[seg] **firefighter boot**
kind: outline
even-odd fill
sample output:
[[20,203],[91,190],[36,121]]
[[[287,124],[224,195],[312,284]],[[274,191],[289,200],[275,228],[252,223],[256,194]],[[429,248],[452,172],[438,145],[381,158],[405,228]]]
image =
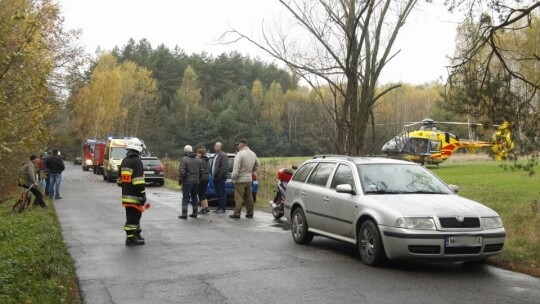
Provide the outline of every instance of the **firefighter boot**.
[[178,218],[183,219],[187,219],[187,217],[188,209],[186,208],[187,209],[182,208],[182,215],[178,216]]
[[126,246],[144,245],[145,244],[144,239],[138,239],[136,235],[137,234],[138,226],[136,225],[131,225],[125,224],[124,229],[126,232]]
[[142,230],[139,225],[138,227],[135,234],[136,238],[143,241],[145,240],[144,237],[143,238],[141,234]]
[[192,214],[189,215],[189,217],[193,218],[197,218],[198,212],[198,206],[193,206]]

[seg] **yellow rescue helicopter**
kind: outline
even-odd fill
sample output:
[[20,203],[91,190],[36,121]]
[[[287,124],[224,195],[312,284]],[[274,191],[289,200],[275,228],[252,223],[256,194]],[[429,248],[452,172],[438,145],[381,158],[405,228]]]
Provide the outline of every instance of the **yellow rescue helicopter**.
[[399,156],[421,164],[433,164],[438,165],[446,160],[455,152],[460,149],[466,149],[471,153],[476,153],[477,149],[490,148],[490,153],[495,160],[502,160],[508,158],[509,154],[514,150],[514,143],[511,137],[510,123],[505,121],[500,125],[496,125],[497,129],[492,136],[490,141],[462,140],[455,135],[438,129],[437,125],[445,124],[458,125],[477,125],[481,126],[481,124],[475,124],[456,122],[436,122],[431,119],[425,119],[420,122],[409,123],[405,128],[421,124],[420,129],[415,131],[405,131],[392,139],[385,144],[382,149],[383,153],[389,156]]

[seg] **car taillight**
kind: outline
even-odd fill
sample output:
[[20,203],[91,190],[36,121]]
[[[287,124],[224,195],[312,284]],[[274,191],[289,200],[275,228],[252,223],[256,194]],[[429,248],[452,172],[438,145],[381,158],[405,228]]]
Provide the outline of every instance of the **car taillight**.
[[160,166],[156,166],[155,169],[155,170],[159,171],[163,171],[164,169],[164,168],[161,164]]
[[257,177],[256,173],[252,173],[252,179],[253,181],[257,181]]

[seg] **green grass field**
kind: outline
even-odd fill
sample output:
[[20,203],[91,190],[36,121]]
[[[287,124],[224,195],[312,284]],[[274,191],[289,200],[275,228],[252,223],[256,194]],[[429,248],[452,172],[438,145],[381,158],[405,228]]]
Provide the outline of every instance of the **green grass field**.
[[49,210],[44,210],[37,207],[11,217],[11,208],[16,200],[12,199],[0,204],[0,303],[81,303],[74,268],[62,236],[61,231],[54,208],[49,201]]

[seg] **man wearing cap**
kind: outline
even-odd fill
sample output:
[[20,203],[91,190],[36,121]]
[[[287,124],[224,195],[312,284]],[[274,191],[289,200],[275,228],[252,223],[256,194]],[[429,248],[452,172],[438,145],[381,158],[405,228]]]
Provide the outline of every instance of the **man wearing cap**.
[[241,214],[241,210],[245,203],[246,211],[246,218],[253,218],[254,206],[254,202],[252,194],[252,174],[257,171],[260,166],[260,164],[255,153],[248,148],[246,139],[240,139],[236,144],[238,148],[238,152],[235,158],[232,175],[232,181],[235,185],[235,199],[236,205],[234,213],[235,214],[229,215],[230,218],[239,219]]

